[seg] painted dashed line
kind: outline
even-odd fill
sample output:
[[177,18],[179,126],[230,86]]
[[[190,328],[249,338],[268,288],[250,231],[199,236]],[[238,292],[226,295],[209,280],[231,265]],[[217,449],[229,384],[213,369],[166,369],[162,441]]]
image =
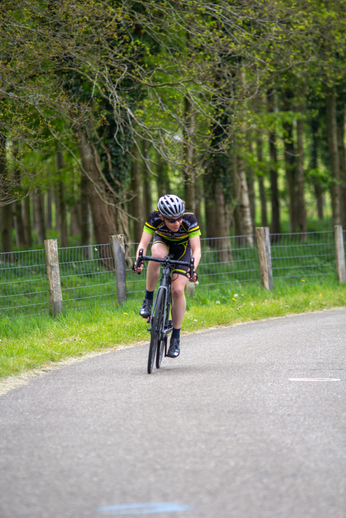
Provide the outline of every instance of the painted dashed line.
[[327,378],[289,378],[290,381],[307,381],[320,382],[337,381],[341,381],[341,379]]
[[97,508],[97,511],[105,515],[133,515],[150,514],[187,511],[193,509],[193,506],[188,506],[173,502],[161,502],[157,503],[143,503],[125,504],[104,506]]

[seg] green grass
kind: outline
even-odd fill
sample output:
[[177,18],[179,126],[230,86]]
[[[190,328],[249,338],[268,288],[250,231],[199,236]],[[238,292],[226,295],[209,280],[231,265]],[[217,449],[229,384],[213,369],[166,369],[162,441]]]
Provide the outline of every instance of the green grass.
[[[67,312],[55,319],[46,315],[30,317],[3,318],[0,322],[0,377],[15,375],[57,361],[119,346],[138,343],[149,340],[146,322],[138,316],[139,301],[131,300],[120,307],[95,308]],[[254,284],[241,284],[237,282],[207,291],[198,286],[194,297],[188,300],[187,309],[183,325],[183,333],[189,333],[208,328],[283,316],[296,313],[346,306],[346,285],[341,285],[334,279],[328,278],[320,281],[314,280],[297,281],[290,283],[277,280],[273,291],[269,292]]]

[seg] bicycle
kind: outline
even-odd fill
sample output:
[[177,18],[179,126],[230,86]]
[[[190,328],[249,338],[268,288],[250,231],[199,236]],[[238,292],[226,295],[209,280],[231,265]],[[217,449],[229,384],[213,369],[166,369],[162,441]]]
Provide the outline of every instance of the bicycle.
[[133,268],[134,272],[144,261],[152,261],[161,263],[163,267],[160,285],[157,291],[151,314],[147,321],[149,324],[148,330],[151,334],[148,359],[147,371],[150,375],[154,367],[155,353],[156,355],[156,369],[160,368],[163,356],[163,351],[167,357],[167,340],[168,336],[173,330],[173,326],[172,319],[169,319],[172,302],[171,290],[172,274],[173,269],[177,266],[188,266],[190,270],[190,277],[193,278],[194,268],[194,259],[192,256],[189,262],[175,260],[168,256],[164,258],[157,258],[149,256],[143,256],[143,249],[140,249],[137,261],[134,263]]

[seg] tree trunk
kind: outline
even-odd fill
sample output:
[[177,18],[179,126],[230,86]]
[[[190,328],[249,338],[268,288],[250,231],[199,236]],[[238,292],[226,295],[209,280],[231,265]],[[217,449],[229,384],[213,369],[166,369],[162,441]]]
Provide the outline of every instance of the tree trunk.
[[[228,119],[222,106],[218,106],[217,109],[216,121],[211,128],[212,140],[212,148],[209,157],[209,161],[206,172],[203,176],[206,211],[206,223],[208,238],[213,236],[222,238],[218,247],[222,260],[226,262],[231,260],[230,249],[230,242],[228,230],[229,226],[226,220],[226,212],[225,194],[227,186],[230,182],[230,156],[219,152],[219,147],[225,139],[225,133],[224,129],[228,123]],[[215,212],[214,217],[212,220],[211,210],[215,206]],[[218,244],[211,241],[212,247]]]
[[[271,234],[274,234],[274,239],[278,239],[276,235],[280,233],[280,208],[279,203],[278,180],[278,165],[277,160],[276,137],[276,131],[272,129],[269,133],[270,164],[270,172],[271,194],[271,206],[272,210],[271,229]],[[275,111],[275,104],[274,91],[271,89],[267,91],[267,96],[268,110],[271,114]]]
[[37,192],[37,193],[33,195],[33,202],[35,218],[38,241],[39,244],[43,244],[46,236],[45,235],[45,227],[44,214],[44,210],[42,202],[42,196],[40,192]]
[[341,216],[341,203],[340,188],[338,183],[340,180],[340,170],[339,159],[338,142],[336,116],[336,102],[335,87],[331,88],[327,88],[326,97],[326,109],[327,121],[328,143],[331,175],[335,183],[332,183],[330,188],[332,201],[333,225],[342,225]]
[[[215,201],[209,198],[205,197],[205,212],[206,230],[207,238],[212,239],[218,237],[218,234],[216,222],[216,206]],[[208,242],[208,246],[214,246],[212,241]]]
[[[10,203],[5,205],[0,205],[0,220],[1,242],[1,252],[9,254],[6,260],[13,262],[14,258],[12,254],[13,247],[12,238],[13,219],[12,210],[12,204]],[[8,191],[8,174],[6,156],[6,137],[0,134],[0,189],[4,190],[4,194]],[[0,191],[1,196],[3,193]],[[4,199],[3,203],[5,203]]]
[[30,202],[30,198],[28,195],[24,197],[22,205],[22,215],[24,230],[24,235],[25,245],[28,247],[32,247],[32,236],[31,217]]
[[158,155],[157,160],[157,182],[158,198],[165,195],[166,194],[170,194],[170,186],[168,174],[168,169],[167,165],[164,161],[160,155]]
[[147,175],[143,178],[143,212],[145,215],[145,219],[152,211],[152,189],[150,175],[147,170]]
[[80,197],[78,191],[78,186],[76,181],[74,177],[72,185],[72,191],[71,195],[73,201],[69,211],[70,215],[70,220],[69,235],[74,236],[80,236],[81,232],[81,208]]
[[97,244],[104,244],[109,242],[109,236],[117,233],[115,214],[115,209],[105,204],[100,197],[103,192],[103,185],[99,177],[99,173],[97,167],[96,160],[91,147],[88,143],[84,133],[79,129],[77,133],[77,142],[83,168],[91,182],[90,195],[90,203],[94,227],[95,239]]
[[240,236],[243,236],[242,220],[240,212],[239,201],[240,192],[239,185],[238,170],[238,166],[237,147],[235,141],[231,150],[231,168],[230,170],[231,174],[232,196],[233,206],[231,210],[232,223],[233,223],[234,236],[238,236],[237,243],[240,247],[243,244]]
[[24,248],[25,246],[24,228],[23,224],[22,213],[22,207],[21,200],[17,200],[17,201],[13,203],[13,208],[12,206],[13,213],[13,217],[16,239],[16,243],[18,248]]
[[225,205],[225,200],[223,191],[221,183],[218,180],[215,185],[215,212],[216,220],[218,225],[219,233],[219,238],[218,249],[220,257],[222,262],[230,262],[232,258],[231,257],[231,249],[229,236],[227,231],[227,227],[225,215],[226,214]]
[[57,184],[56,197],[56,209],[58,226],[57,230],[58,234],[59,247],[68,247],[67,228],[67,216],[65,200],[64,193],[64,186],[62,180],[62,169],[64,168],[63,155],[61,149],[58,149],[56,155],[56,163],[59,180]]
[[93,259],[92,240],[92,216],[90,204],[89,200],[90,200],[92,185],[90,181],[86,175],[82,171],[80,187],[81,193],[81,245],[86,248],[83,248],[83,254],[85,258],[89,259]]
[[[211,181],[211,177],[210,173],[206,172],[202,177],[203,181],[204,198],[205,206],[205,216],[206,234],[207,238],[213,238],[218,237],[217,232],[216,210],[215,201],[215,193],[213,196]],[[208,246],[214,247],[214,241],[208,242]]]
[[55,198],[55,209],[56,225],[56,229],[58,233],[58,241],[59,247],[68,247],[67,228],[67,219],[66,206],[64,200],[64,187],[62,182],[58,181],[56,185]]
[[262,139],[259,134],[256,140],[257,158],[258,166],[259,170],[257,174],[258,176],[259,189],[261,209],[261,227],[268,227],[267,208],[266,191],[265,193],[264,178],[263,155],[263,146]]
[[[293,125],[291,121],[283,121],[284,143],[284,158],[286,179],[289,197],[289,212],[290,232],[292,233],[296,232],[297,222],[297,197],[296,178],[297,174],[296,167],[296,155],[293,136]],[[291,100],[293,96],[293,92],[289,89],[284,91],[283,98],[283,111],[292,111],[293,108]]]
[[201,202],[201,191],[200,178],[197,177],[195,180],[195,186],[196,206],[195,213],[197,221],[198,221],[202,234],[203,234],[202,223]]
[[145,220],[152,211],[152,192],[151,177],[150,172],[146,164],[146,160],[148,156],[149,148],[149,143],[142,139],[142,153],[143,157],[142,170],[143,199],[143,213]]
[[285,170],[289,199],[289,216],[290,232],[292,233],[296,232],[297,222],[297,201],[296,178],[297,173],[296,166],[296,153],[294,148],[293,135],[293,126],[291,122],[283,122],[284,136],[284,152]]
[[345,107],[345,99],[341,98],[337,105],[337,124],[338,146],[339,159],[340,177],[341,184],[340,188],[341,202],[341,216],[343,228],[345,231],[346,227],[346,171],[345,148]]
[[253,246],[253,230],[251,218],[250,203],[248,193],[248,189],[246,180],[245,167],[244,161],[238,153],[237,158],[237,173],[236,177],[237,187],[237,197],[236,199],[239,210],[239,215],[241,222],[242,235],[245,237],[245,243],[250,246]]
[[70,212],[70,235],[72,236],[76,236],[80,235],[81,231],[81,208],[80,204],[75,204],[71,207]]
[[301,239],[307,239],[307,222],[305,202],[304,187],[304,155],[303,140],[304,122],[302,118],[298,118],[297,123],[297,149],[298,153],[297,162],[297,178],[298,196],[297,200],[298,218],[298,227],[301,234]]
[[[59,238],[60,218],[60,205],[58,195],[58,184],[55,185],[54,195],[55,215],[55,229],[58,233],[58,238]],[[60,242],[59,245],[60,247]]]
[[[319,144],[318,139],[318,131],[319,123],[316,117],[312,119],[310,124],[312,137],[311,146],[310,168],[317,173],[318,163],[318,148]],[[319,220],[323,220],[323,191],[321,186],[317,178],[313,176],[313,184],[316,201],[317,216]]]
[[[12,206],[13,216],[13,222],[15,230],[16,242],[18,248],[23,248],[25,245],[24,232],[22,215],[21,204],[21,200],[20,198],[13,202]],[[13,160],[14,164],[13,177],[15,187],[18,192],[19,197],[22,193],[21,178],[20,169],[17,164],[18,146],[15,142],[13,145]]]
[[[256,203],[254,183],[254,170],[251,164],[249,164],[247,168],[247,172],[248,172],[247,176],[248,182],[247,180],[248,188],[249,202],[250,206],[251,218],[253,233],[256,226]],[[249,138],[248,143],[249,152],[252,154],[253,151],[252,146],[252,142]]]
[[185,96],[185,112],[184,117],[185,121],[184,140],[184,155],[183,159],[184,167],[184,194],[186,207],[193,212],[195,212],[196,205],[195,186],[195,175],[193,142],[192,141],[194,132],[195,120],[192,104],[187,96]]
[[133,159],[131,169],[131,189],[133,198],[131,201],[131,215],[135,218],[133,222],[134,238],[134,242],[137,243],[140,241],[143,230],[144,220],[142,208],[141,181],[141,165],[138,148],[135,144],[132,149]]
[[47,231],[48,229],[50,230],[53,228],[52,223],[52,201],[53,203],[52,189],[50,188],[48,189],[47,198],[47,204],[46,223],[46,227]]
[[242,226],[242,222],[239,205],[236,205],[233,210],[233,219],[234,235],[237,236],[237,244],[240,246],[244,244],[242,238],[240,237],[244,235],[244,234]]
[[1,232],[1,252],[5,252],[10,254],[6,260],[12,263],[14,259],[11,253],[13,251],[12,232],[12,221],[13,217],[12,212],[12,204],[8,204],[0,207]]
[[[125,212],[128,212],[128,208],[125,203],[121,205],[122,206],[117,208],[118,233],[124,235],[124,240],[125,244],[131,242],[129,227],[129,219]],[[131,256],[131,247],[125,247],[125,257],[127,261],[128,266],[131,267],[133,262],[133,258]],[[122,210],[119,209],[124,209]]]
[[270,140],[270,153],[271,163],[270,172],[271,194],[271,206],[272,210],[271,229],[271,234],[278,234],[281,232],[280,227],[280,209],[279,202],[278,179],[278,173],[277,171],[278,167],[277,160],[276,141],[276,137],[275,132],[270,132],[269,138]]

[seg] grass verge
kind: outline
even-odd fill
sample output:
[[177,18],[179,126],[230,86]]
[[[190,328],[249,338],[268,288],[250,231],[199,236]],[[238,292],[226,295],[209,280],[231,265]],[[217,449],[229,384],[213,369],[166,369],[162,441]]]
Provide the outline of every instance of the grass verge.
[[[79,311],[70,311],[55,319],[48,316],[4,318],[0,321],[0,378],[20,374],[47,364],[123,345],[138,343],[150,340],[146,322],[138,316],[140,301],[127,301],[123,306],[112,309],[96,308]],[[268,292],[257,286],[234,284],[208,291],[198,286],[194,297],[188,300],[182,332],[187,333],[208,328],[284,316],[291,314],[342,307],[346,307],[346,286],[332,279],[321,281],[302,281],[291,284],[276,282],[275,290]]]

